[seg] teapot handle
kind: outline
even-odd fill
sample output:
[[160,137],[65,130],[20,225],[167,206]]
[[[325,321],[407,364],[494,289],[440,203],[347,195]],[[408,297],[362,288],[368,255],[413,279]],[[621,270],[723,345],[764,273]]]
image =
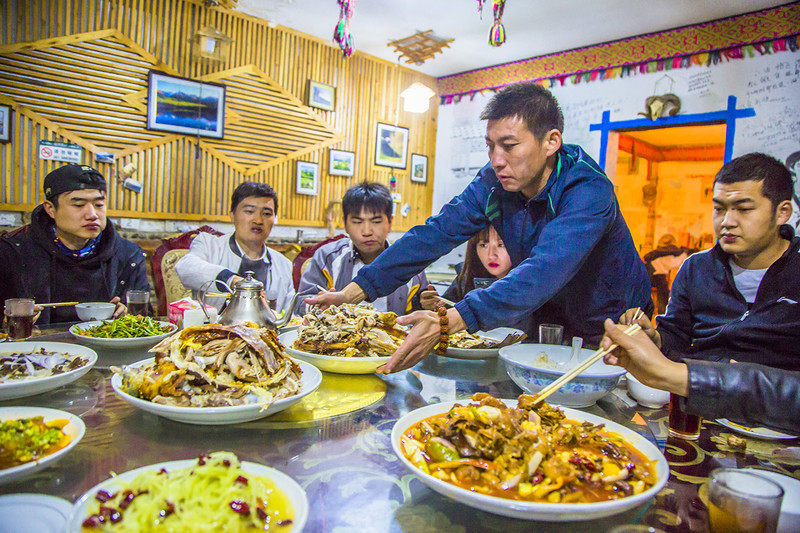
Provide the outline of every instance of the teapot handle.
[[[223,285],[228,291],[226,298],[226,304],[229,302],[230,296],[233,292],[229,285],[223,281],[215,280],[209,280],[201,285],[197,292],[198,298],[201,303],[201,308],[204,314],[209,321],[211,320],[206,309],[206,298],[210,292],[209,290],[212,284],[215,283]],[[223,296],[221,295],[217,295],[212,293],[212,297]]]

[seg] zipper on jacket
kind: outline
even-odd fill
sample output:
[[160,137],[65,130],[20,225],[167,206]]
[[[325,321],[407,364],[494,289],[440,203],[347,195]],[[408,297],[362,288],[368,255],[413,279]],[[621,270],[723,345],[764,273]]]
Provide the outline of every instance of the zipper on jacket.
[[745,320],[750,313],[750,310],[748,310],[740,317],[740,321],[741,321]]

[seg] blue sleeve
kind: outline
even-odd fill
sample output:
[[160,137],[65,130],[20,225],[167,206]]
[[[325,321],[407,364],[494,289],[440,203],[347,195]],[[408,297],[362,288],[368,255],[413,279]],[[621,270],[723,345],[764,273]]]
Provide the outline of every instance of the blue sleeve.
[[485,203],[489,196],[490,191],[479,175],[467,187],[464,191],[444,206],[439,214],[428,219],[424,225],[416,225],[366,267],[360,269],[353,281],[363,289],[369,301],[390,294],[440,257],[444,255],[488,225],[489,221],[484,212]]
[[555,217],[544,226],[536,244],[531,250],[529,256],[510,271],[508,275],[492,284],[488,289],[471,291],[455,306],[471,332],[519,323],[552,298],[567,285],[583,265],[589,255],[618,215],[617,206],[612,183],[602,174],[595,179],[579,182],[564,192],[555,211]]
[[688,258],[679,269],[673,282],[668,303],[664,314],[656,317],[657,329],[661,337],[661,351],[669,358],[676,361],[680,361],[681,357],[688,352],[692,344],[693,316],[688,290],[690,285],[693,258]]

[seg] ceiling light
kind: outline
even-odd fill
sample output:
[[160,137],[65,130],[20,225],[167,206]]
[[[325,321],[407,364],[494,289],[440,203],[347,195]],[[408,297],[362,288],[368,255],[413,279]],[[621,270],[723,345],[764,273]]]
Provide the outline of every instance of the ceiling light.
[[421,82],[415,82],[400,94],[404,100],[403,109],[408,112],[419,113],[423,113],[428,110],[430,98],[436,93]]

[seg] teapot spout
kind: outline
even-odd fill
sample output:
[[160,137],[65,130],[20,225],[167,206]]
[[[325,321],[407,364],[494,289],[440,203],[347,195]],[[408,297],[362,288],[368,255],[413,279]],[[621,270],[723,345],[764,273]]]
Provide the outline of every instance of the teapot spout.
[[288,306],[288,308],[284,310],[283,316],[279,319],[275,319],[275,324],[277,328],[284,327],[290,321],[293,315],[293,311],[295,307],[299,294],[295,292],[295,294]]

